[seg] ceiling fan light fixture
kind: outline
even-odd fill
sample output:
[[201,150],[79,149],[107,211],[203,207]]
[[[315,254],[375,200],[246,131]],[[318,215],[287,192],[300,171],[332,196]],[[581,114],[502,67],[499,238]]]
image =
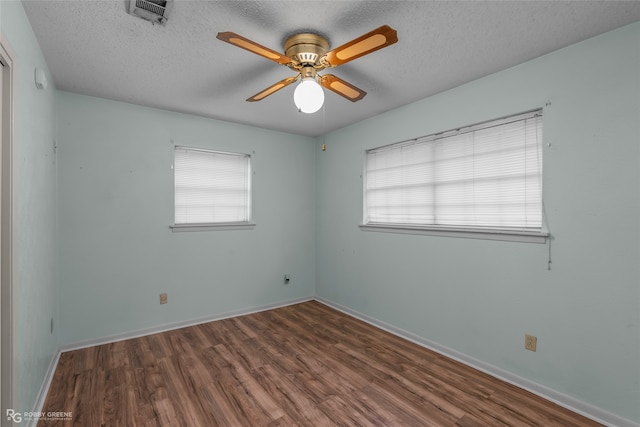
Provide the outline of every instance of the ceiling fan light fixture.
[[247,99],[248,102],[259,101],[302,78],[301,82],[295,90],[294,95],[294,101],[299,111],[309,114],[317,112],[324,105],[323,87],[355,103],[365,96],[366,92],[332,74],[325,74],[318,78],[317,73],[327,68],[334,68],[358,58],[398,42],[397,31],[387,25],[383,25],[332,50],[327,39],[319,34],[311,33],[299,33],[289,36],[284,42],[284,55],[237,34],[229,31],[217,33],[218,39],[249,51],[279,64],[284,65],[297,72],[297,76],[285,79],[275,84]]
[[322,106],[324,102],[324,92],[321,86],[317,82],[314,78],[310,77],[308,78],[304,78],[294,91],[294,102],[299,111],[305,113],[309,114],[317,112]]

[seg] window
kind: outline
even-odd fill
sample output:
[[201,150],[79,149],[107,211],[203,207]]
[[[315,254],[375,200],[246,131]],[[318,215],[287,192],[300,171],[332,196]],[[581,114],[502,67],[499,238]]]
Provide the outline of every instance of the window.
[[369,150],[366,154],[364,201],[364,226],[390,227],[456,231],[513,234],[542,234],[542,110],[527,113]]
[[185,147],[176,147],[174,164],[175,186],[175,227],[188,225],[197,226],[249,225],[251,210],[251,179],[250,156],[245,154],[225,153]]

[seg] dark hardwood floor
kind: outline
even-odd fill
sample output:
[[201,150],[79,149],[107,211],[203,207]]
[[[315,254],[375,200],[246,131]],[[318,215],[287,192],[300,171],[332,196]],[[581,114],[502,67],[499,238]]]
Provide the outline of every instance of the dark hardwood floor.
[[467,427],[490,426],[595,426],[599,424],[518,388],[360,321],[317,302],[313,301],[153,335],[62,353],[42,411],[72,412],[71,420],[40,420],[38,426],[309,426],[451,426]]

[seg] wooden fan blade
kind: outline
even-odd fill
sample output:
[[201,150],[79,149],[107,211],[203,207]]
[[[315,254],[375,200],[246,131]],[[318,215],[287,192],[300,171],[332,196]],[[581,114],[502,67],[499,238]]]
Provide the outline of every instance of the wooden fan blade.
[[267,88],[255,95],[245,100],[249,102],[254,102],[259,101],[263,99],[277,91],[295,82],[300,76],[299,73],[297,76],[284,79],[273,85]]
[[280,64],[288,64],[292,62],[291,59],[277,52],[252,41],[233,32],[220,32],[216,35],[218,39],[252,52],[265,58]]
[[398,40],[396,31],[387,25],[384,25],[345,44],[332,50],[326,54],[325,60],[333,67],[335,67],[390,45],[396,43]]
[[367,93],[349,83],[333,75],[329,74],[324,74],[319,80],[320,85],[340,95],[353,102],[355,102],[363,98]]

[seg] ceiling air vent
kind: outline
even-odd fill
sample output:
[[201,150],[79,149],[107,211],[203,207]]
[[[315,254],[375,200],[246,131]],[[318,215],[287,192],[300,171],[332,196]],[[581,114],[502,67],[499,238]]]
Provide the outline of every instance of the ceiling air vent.
[[165,24],[168,18],[168,14],[170,10],[174,0],[130,0],[129,9],[129,14],[149,21],[153,23],[157,23],[163,25]]

